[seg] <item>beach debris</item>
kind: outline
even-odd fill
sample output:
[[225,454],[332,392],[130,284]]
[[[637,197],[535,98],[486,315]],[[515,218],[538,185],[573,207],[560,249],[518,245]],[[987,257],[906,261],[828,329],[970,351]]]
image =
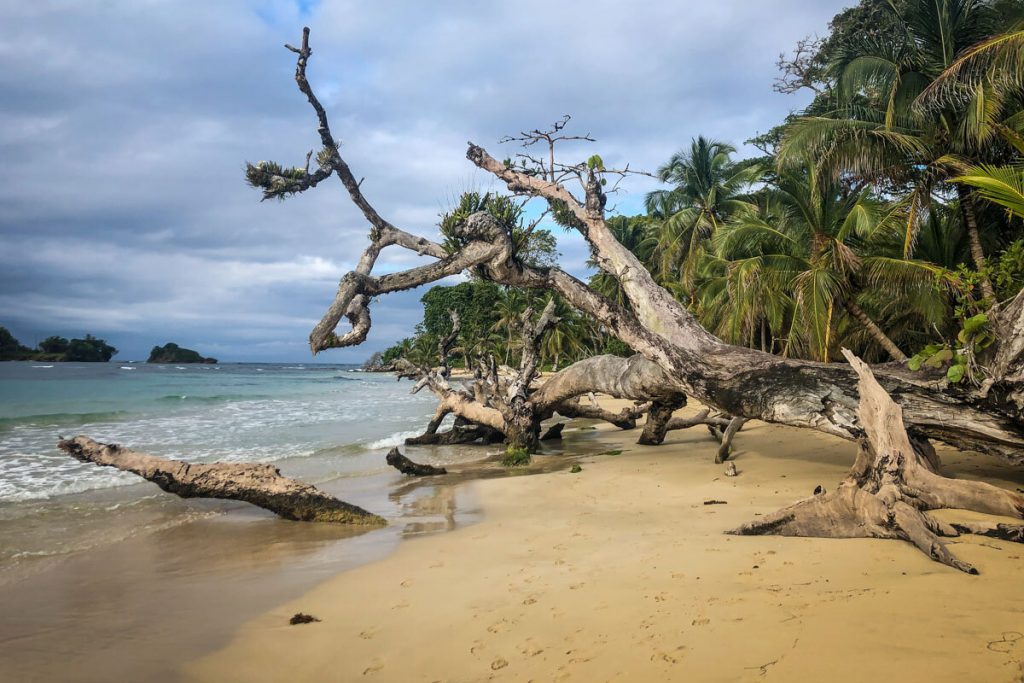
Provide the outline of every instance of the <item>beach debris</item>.
[[403,474],[410,476],[431,476],[447,474],[447,470],[442,467],[437,467],[427,464],[416,463],[408,458],[399,451],[398,447],[394,447],[388,453],[386,457],[387,464],[393,467]]
[[713,499],[703,501],[703,505],[720,505],[727,504],[727,501],[714,499]]
[[295,625],[319,622],[322,620],[311,615],[300,612],[292,616],[289,620],[289,625]]
[[743,535],[778,535],[807,537],[882,538],[908,541],[934,560],[969,574],[978,574],[977,568],[955,556],[943,539],[969,533],[1016,542],[1024,542],[1024,525],[995,522],[954,522],[938,521],[926,513],[938,509],[960,509],[981,513],[1021,518],[1024,514],[1024,496],[983,482],[949,479],[935,472],[933,447],[926,440],[908,435],[903,410],[876,379],[870,367],[845,348],[843,352],[858,377],[859,402],[857,416],[864,433],[856,460],[849,473],[836,489],[829,493],[819,486],[814,495],[728,532]]
[[619,455],[624,452],[620,449],[611,449],[613,450],[608,450],[600,453],[600,455],[615,456]]
[[80,434],[74,438],[58,441],[58,448],[79,460],[130,472],[156,484],[163,490],[185,498],[212,498],[244,501],[271,511],[283,518],[296,521],[314,521],[369,526],[385,526],[386,520],[357,506],[344,502],[310,485],[282,476],[278,468],[270,464],[222,463],[193,463],[141,453],[115,444],[102,444]]
[[738,471],[737,470],[734,462],[728,462],[725,471],[725,475],[730,477],[734,477],[738,475]]
[[566,424],[566,423],[559,422],[553,425],[545,431],[545,432],[540,438],[541,441],[552,440],[557,440],[562,438],[562,432]]
[[570,469],[570,473],[574,473],[572,474],[578,473],[582,471],[582,467],[578,464],[574,464]]
[[813,491],[813,495],[817,496],[826,493],[826,489],[821,485],[817,485]]

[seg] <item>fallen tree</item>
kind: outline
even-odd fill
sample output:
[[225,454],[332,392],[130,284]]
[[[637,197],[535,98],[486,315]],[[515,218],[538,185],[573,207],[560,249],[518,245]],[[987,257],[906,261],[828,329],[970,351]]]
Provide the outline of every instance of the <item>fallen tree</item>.
[[912,443],[904,426],[903,412],[877,381],[867,365],[848,351],[843,351],[858,376],[859,394],[858,418],[865,434],[850,474],[835,491],[818,494],[729,532],[741,535],[776,535],[845,538],[866,537],[909,541],[934,560],[968,573],[977,574],[975,567],[955,557],[941,537],[955,537],[963,533],[972,533],[1024,543],[1024,525],[1000,523],[945,523],[927,515],[928,510],[952,508],[1017,518],[1024,517],[1024,496],[983,482],[948,479],[936,472],[934,455],[927,443]]
[[[739,420],[754,419],[816,430],[865,444],[850,479],[835,493],[818,496],[743,529],[742,533],[785,533],[793,535],[870,535],[911,540],[935,559],[965,570],[972,569],[952,557],[937,538],[974,528],[939,524],[921,511],[954,506],[1022,518],[1024,510],[1017,495],[997,488],[945,479],[934,472],[927,439],[1002,456],[1014,464],[1024,463],[1024,292],[989,313],[1000,339],[979,360],[989,371],[981,386],[951,384],[937,377],[895,365],[879,366],[873,373],[857,360],[853,366],[791,359],[725,343],[703,328],[685,307],[657,283],[630,251],[617,242],[605,221],[606,178],[623,173],[595,164],[517,166],[493,158],[482,147],[469,143],[467,159],[502,182],[514,194],[541,199],[584,237],[599,268],[618,280],[626,305],[610,301],[558,267],[533,267],[517,259],[510,235],[486,213],[473,214],[454,229],[448,247],[397,228],[377,213],[342,157],[325,111],[305,77],[311,52],[307,27],[300,47],[286,46],[297,55],[295,81],[316,113],[321,147],[312,172],[308,153],[304,167],[284,168],[270,161],[247,165],[246,180],[263,191],[264,198],[283,198],[309,190],[335,175],[370,225],[369,244],[353,270],[342,278],[332,303],[309,337],[313,353],[364,342],[371,326],[370,303],[387,294],[427,284],[472,269],[478,276],[512,287],[552,290],[640,354],[632,358],[598,357],[572,365],[531,393],[527,359],[516,378],[492,391],[452,388],[444,372],[428,371],[417,385],[429,386],[439,398],[439,409],[503,433],[512,444],[535,445],[538,415],[571,398],[593,391],[669,407],[687,395]],[[372,275],[380,251],[395,245],[432,260],[409,270]],[[1018,525],[990,525],[977,531],[1009,539],[1021,537]],[[672,423],[669,410],[652,425],[652,440]],[[344,317],[352,328],[339,335],[336,330]],[[733,421],[722,434],[725,438],[743,422]],[[578,183],[580,195],[572,194],[568,182]],[[858,528],[870,523],[869,533]]]
[[79,460],[130,472],[156,484],[163,490],[185,498],[213,498],[243,501],[266,509],[285,519],[376,526],[386,525],[386,520],[357,506],[342,501],[310,485],[282,476],[277,468],[268,464],[217,463],[207,464],[193,464],[138,452],[113,444],[102,444],[82,435],[71,439],[62,439],[57,443],[60,449]]
[[[552,290],[642,355],[645,363],[627,359],[603,359],[608,365],[576,381],[594,391],[611,386],[625,391],[609,394],[641,399],[686,394],[730,415],[813,429],[852,440],[864,434],[857,416],[857,375],[849,366],[785,358],[723,342],[701,326],[679,301],[657,284],[633,254],[616,241],[605,220],[606,195],[601,180],[617,172],[585,163],[547,168],[544,173],[500,161],[470,142],[466,157],[479,168],[495,176],[514,194],[539,198],[558,208],[587,241],[597,266],[618,280],[628,305],[618,305],[559,268],[530,267],[515,258],[509,235],[486,214],[473,214],[453,232],[461,246],[450,253],[442,245],[399,229],[381,217],[363,195],[362,188],[341,156],[326,113],[305,77],[310,51],[307,29],[300,47],[287,46],[298,55],[295,79],[316,113],[321,144],[316,172],[264,162],[247,166],[247,181],[263,190],[264,198],[282,198],[312,189],[334,175],[370,224],[369,244],[354,270],[342,277],[335,298],[309,337],[313,353],[363,342],[370,328],[369,302],[384,295],[426,284],[471,269],[482,277],[508,286]],[[879,383],[902,407],[909,432],[917,438],[933,438],[957,447],[1001,455],[1016,464],[1024,460],[1024,372],[1024,325],[1019,320],[1024,304],[1024,293],[991,315],[997,328],[1006,332],[990,352],[994,374],[982,387],[963,387],[892,364],[875,370]],[[380,251],[394,245],[433,259],[430,263],[403,271],[376,276],[371,273]],[[344,317],[353,324],[350,330],[340,336],[334,331]],[[565,183],[577,181],[583,194],[577,198]],[[557,375],[533,396],[562,383]],[[629,390],[642,386],[644,397]]]

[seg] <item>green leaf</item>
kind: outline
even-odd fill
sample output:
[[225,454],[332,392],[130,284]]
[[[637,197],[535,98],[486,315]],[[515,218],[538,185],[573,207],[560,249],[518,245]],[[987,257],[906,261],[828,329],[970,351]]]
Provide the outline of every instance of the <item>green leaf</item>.
[[952,383],[958,383],[963,379],[966,370],[966,366],[958,363],[949,367],[946,374],[947,379]]
[[973,334],[988,324],[988,316],[984,313],[980,313],[964,321],[963,331],[968,335],[972,335]]
[[602,158],[596,154],[588,158],[587,163],[588,169],[595,170],[604,171],[604,166]]
[[909,359],[908,366],[911,371],[916,371],[920,369],[925,359],[925,357],[920,354],[916,354]]
[[953,359],[953,351],[948,348],[945,348],[934,354],[925,361],[924,365],[935,368],[940,367],[947,362]]

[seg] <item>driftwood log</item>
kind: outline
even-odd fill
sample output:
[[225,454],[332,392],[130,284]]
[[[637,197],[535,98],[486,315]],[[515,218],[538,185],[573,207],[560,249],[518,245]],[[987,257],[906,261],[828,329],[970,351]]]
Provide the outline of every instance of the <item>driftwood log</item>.
[[386,526],[386,520],[357,506],[342,501],[314,487],[283,476],[274,465],[228,463],[194,464],[137,452],[114,444],[103,444],[84,436],[78,436],[72,439],[63,439],[57,443],[60,449],[79,460],[130,472],[156,484],[163,490],[185,498],[212,498],[244,501],[270,511],[285,519],[371,526]]
[[447,474],[447,470],[442,467],[437,467],[426,464],[417,463],[411,460],[400,452],[398,448],[394,447],[388,453],[386,457],[387,464],[393,467],[403,474],[411,476],[430,476]]

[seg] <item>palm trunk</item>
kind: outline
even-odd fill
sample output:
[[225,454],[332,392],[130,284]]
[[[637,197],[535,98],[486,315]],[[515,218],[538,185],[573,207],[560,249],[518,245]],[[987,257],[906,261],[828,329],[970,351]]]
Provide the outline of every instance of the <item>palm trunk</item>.
[[845,305],[850,314],[865,328],[876,342],[885,349],[892,359],[901,362],[906,361],[907,357],[899,348],[881,329],[875,322],[871,320],[863,309],[853,299],[846,299]]
[[980,286],[983,296],[993,304],[996,300],[995,293],[987,272],[987,262],[982,248],[972,195],[964,186],[957,185],[958,196],[968,236],[972,259],[980,276]]

